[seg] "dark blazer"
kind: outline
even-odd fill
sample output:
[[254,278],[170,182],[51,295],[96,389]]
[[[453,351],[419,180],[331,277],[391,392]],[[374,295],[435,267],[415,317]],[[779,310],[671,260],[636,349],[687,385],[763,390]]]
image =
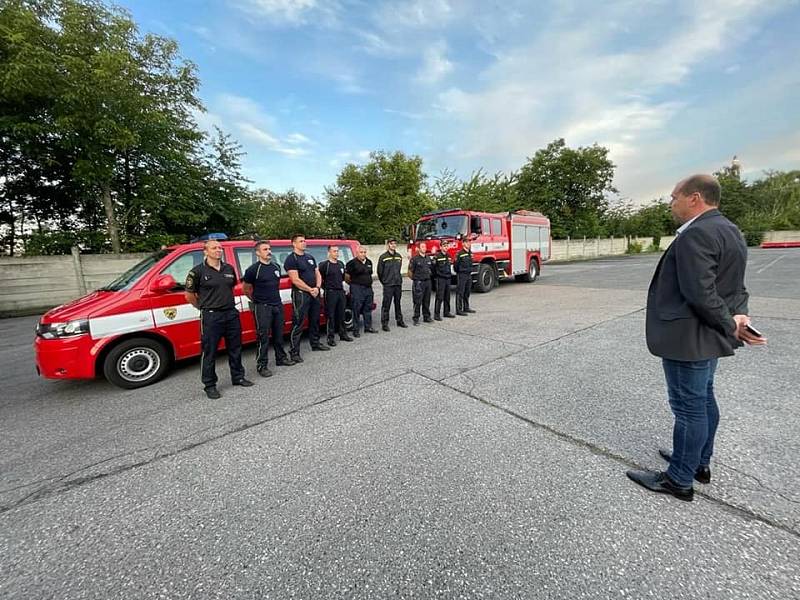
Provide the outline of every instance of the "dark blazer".
[[736,327],[732,315],[747,314],[749,296],[743,284],[747,257],[747,247],[738,228],[714,208],[697,217],[688,228],[678,235],[662,257],[655,271],[648,292],[646,319],[646,339],[649,350],[654,355],[674,360],[693,361],[733,355],[735,349],[743,344],[734,337]]

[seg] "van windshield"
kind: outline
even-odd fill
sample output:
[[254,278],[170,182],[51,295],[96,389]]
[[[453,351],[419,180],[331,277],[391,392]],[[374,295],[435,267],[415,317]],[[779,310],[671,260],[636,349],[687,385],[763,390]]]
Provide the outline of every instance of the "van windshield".
[[416,226],[416,240],[423,240],[427,238],[438,237],[454,237],[459,234],[466,235],[467,231],[467,215],[453,215],[451,216],[444,216],[422,221]]
[[99,291],[121,291],[128,290],[158,262],[163,258],[172,252],[172,250],[166,249],[157,252],[144,259],[129,269],[113,281],[105,286],[99,288]]

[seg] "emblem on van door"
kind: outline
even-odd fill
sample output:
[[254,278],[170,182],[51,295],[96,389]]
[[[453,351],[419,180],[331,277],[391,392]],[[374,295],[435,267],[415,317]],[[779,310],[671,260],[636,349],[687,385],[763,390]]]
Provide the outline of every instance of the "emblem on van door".
[[176,318],[177,314],[177,308],[166,308],[162,310],[164,314],[169,320],[173,320]]

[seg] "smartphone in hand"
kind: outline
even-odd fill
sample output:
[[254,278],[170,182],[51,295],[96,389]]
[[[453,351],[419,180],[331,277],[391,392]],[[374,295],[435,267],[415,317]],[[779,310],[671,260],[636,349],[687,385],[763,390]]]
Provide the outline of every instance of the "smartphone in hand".
[[764,336],[763,334],[750,324],[744,325],[746,330],[753,335],[760,338],[763,338]]

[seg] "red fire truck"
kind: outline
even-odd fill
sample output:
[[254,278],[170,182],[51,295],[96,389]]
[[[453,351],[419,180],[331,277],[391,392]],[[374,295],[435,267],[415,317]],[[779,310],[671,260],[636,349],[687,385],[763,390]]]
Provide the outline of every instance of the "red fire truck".
[[[203,242],[196,242],[166,248],[146,258],[109,284],[83,297],[48,311],[39,321],[34,342],[37,372],[43,377],[57,379],[87,379],[103,375],[111,382],[123,388],[138,388],[155,382],[167,373],[174,361],[201,355],[199,311],[185,301],[183,283],[189,270],[203,260]],[[239,279],[255,260],[254,241],[227,241],[221,241],[224,261],[233,266]],[[347,263],[355,256],[358,242],[351,240],[334,240],[308,239],[306,250],[319,262],[327,258],[327,244],[337,244],[340,250],[339,259]],[[249,302],[239,282],[233,289],[242,324],[242,342],[247,343],[256,341],[255,325]],[[291,329],[292,311],[290,296],[291,285],[288,275],[284,274],[279,287],[284,306],[286,334]],[[272,240],[273,261],[282,267],[292,248],[289,240]],[[353,323],[348,299],[346,318],[348,327]]]
[[408,247],[409,253],[415,254],[420,241],[426,242],[428,253],[438,252],[441,240],[446,239],[450,242],[449,252],[452,259],[462,246],[461,240],[469,238],[472,242],[474,288],[481,292],[487,292],[496,287],[500,279],[513,277],[518,281],[534,281],[539,275],[543,262],[550,258],[551,244],[549,219],[540,213],[528,211],[520,211],[504,213],[490,213],[451,209],[424,214],[410,230]]

